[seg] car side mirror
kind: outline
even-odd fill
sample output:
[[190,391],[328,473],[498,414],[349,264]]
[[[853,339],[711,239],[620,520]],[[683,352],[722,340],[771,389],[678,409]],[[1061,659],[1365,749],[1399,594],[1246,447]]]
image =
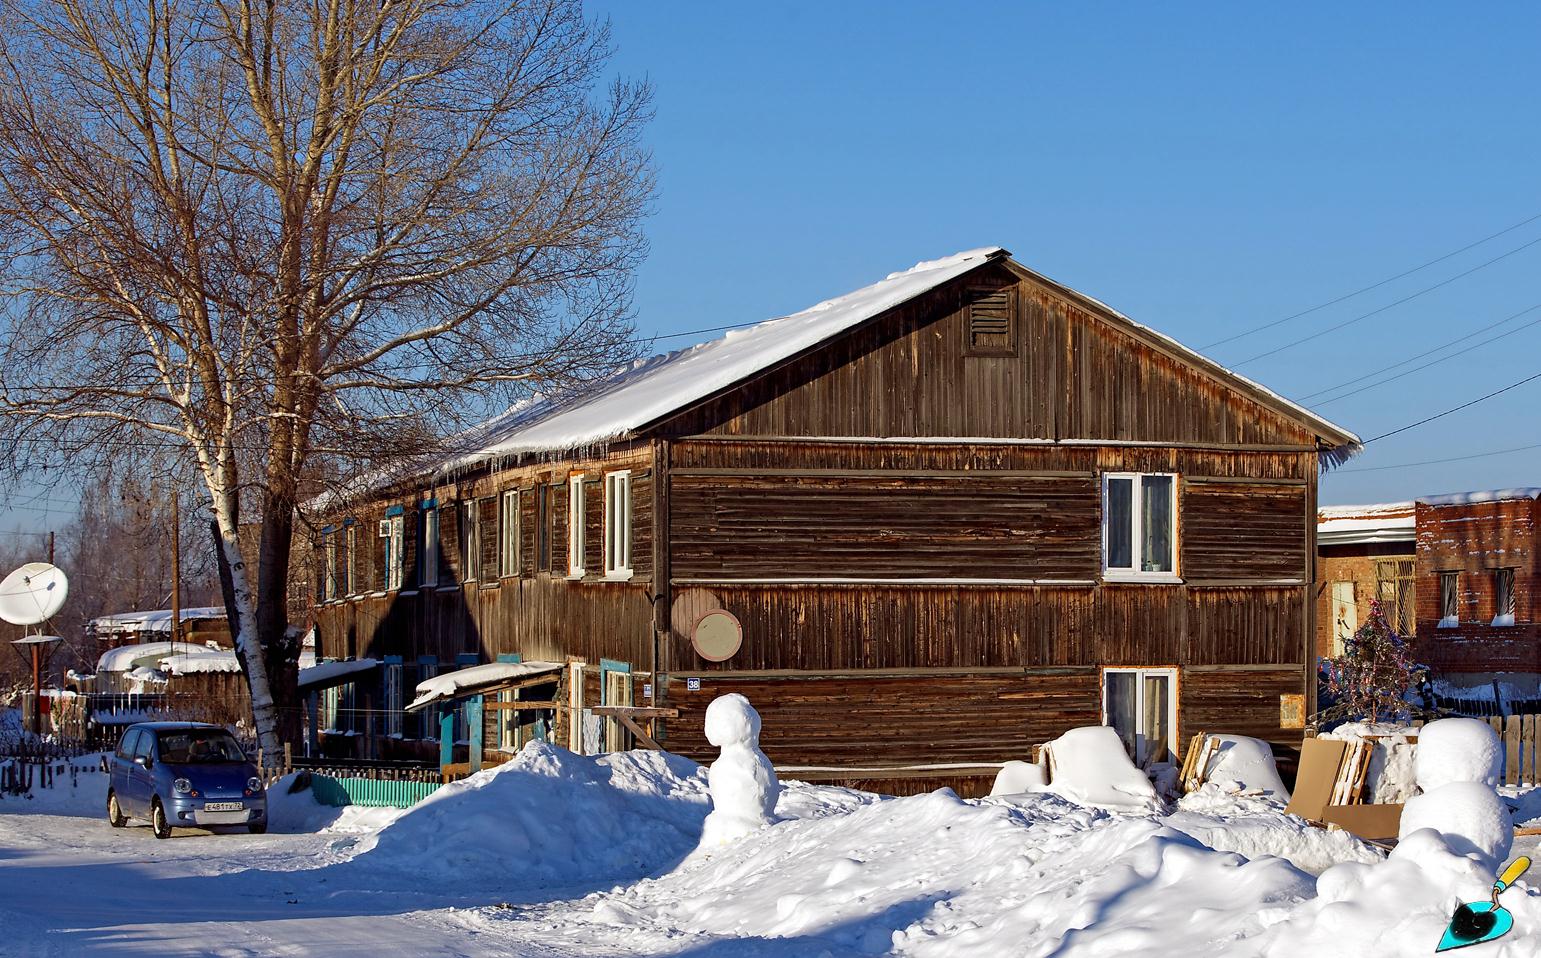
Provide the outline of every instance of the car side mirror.
[[150,760],[148,756],[136,755],[133,759],[134,763],[148,769],[150,766]]

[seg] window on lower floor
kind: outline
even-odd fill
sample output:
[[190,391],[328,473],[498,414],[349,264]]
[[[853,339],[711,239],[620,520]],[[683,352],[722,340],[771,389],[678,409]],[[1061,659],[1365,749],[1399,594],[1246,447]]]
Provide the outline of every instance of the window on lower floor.
[[1108,473],[1104,479],[1104,510],[1103,515],[1104,573],[1115,576],[1168,578],[1175,574],[1176,538],[1176,476],[1169,474]]
[[1491,624],[1495,626],[1511,626],[1515,624],[1514,568],[1506,568],[1494,570],[1495,616]]
[[1104,723],[1117,731],[1132,759],[1142,767],[1175,760],[1173,745],[1176,721],[1176,672],[1171,669],[1108,668],[1104,670]]
[[1332,583],[1333,616],[1332,623],[1332,657],[1338,657],[1344,653],[1347,640],[1352,637],[1358,628],[1358,612],[1353,581],[1338,581]]
[[1439,628],[1453,628],[1459,626],[1459,611],[1458,572],[1452,571],[1447,571],[1439,573],[1440,595],[1440,617]]
[[1377,594],[1385,621],[1398,635],[1407,636],[1414,634],[1416,616],[1414,563],[1413,559],[1388,559],[1376,561],[1377,583]]
[[404,665],[400,657],[386,657],[382,676],[385,717],[385,734],[390,737],[400,738],[404,735],[403,720]]

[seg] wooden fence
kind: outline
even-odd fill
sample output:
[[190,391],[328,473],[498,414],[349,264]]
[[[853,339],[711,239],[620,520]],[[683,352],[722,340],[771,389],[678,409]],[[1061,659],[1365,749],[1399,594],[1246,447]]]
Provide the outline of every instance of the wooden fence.
[[1507,785],[1541,785],[1541,770],[1537,767],[1541,759],[1541,754],[1538,750],[1538,740],[1541,736],[1541,714],[1511,715],[1507,717],[1491,717],[1486,720],[1498,734],[1503,745],[1504,762],[1501,783]]

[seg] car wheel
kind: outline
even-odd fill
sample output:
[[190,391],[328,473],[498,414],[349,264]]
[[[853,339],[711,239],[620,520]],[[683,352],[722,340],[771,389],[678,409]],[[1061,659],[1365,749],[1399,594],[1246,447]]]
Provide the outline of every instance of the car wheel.
[[123,814],[119,804],[115,793],[110,792],[108,797],[107,810],[107,815],[110,826],[116,828],[121,828],[126,825],[127,819]]
[[248,823],[248,831],[252,834],[258,835],[263,834],[267,831],[267,825],[266,821],[254,821]]
[[166,818],[164,810],[160,800],[156,799],[152,806],[152,829],[156,839],[168,839],[172,833],[172,829]]

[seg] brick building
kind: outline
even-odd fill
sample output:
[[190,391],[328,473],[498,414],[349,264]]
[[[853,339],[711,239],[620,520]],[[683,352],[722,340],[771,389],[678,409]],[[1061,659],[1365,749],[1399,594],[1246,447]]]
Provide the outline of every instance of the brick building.
[[1334,655],[1367,615],[1371,599],[1379,597],[1388,618],[1401,634],[1414,636],[1417,659],[1429,665],[1437,684],[1451,690],[1485,687],[1495,682],[1510,684],[1523,695],[1533,694],[1541,680],[1541,626],[1537,622],[1534,594],[1541,554],[1537,540],[1541,489],[1524,488],[1424,497],[1413,503],[1325,507],[1318,511],[1317,655]]
[[1324,507],[1318,510],[1318,557],[1317,608],[1315,636],[1317,656],[1328,657],[1342,653],[1343,641],[1354,633],[1369,614],[1371,600],[1379,598],[1390,622],[1405,636],[1416,632],[1415,529],[1415,504],[1411,501],[1384,504]]

